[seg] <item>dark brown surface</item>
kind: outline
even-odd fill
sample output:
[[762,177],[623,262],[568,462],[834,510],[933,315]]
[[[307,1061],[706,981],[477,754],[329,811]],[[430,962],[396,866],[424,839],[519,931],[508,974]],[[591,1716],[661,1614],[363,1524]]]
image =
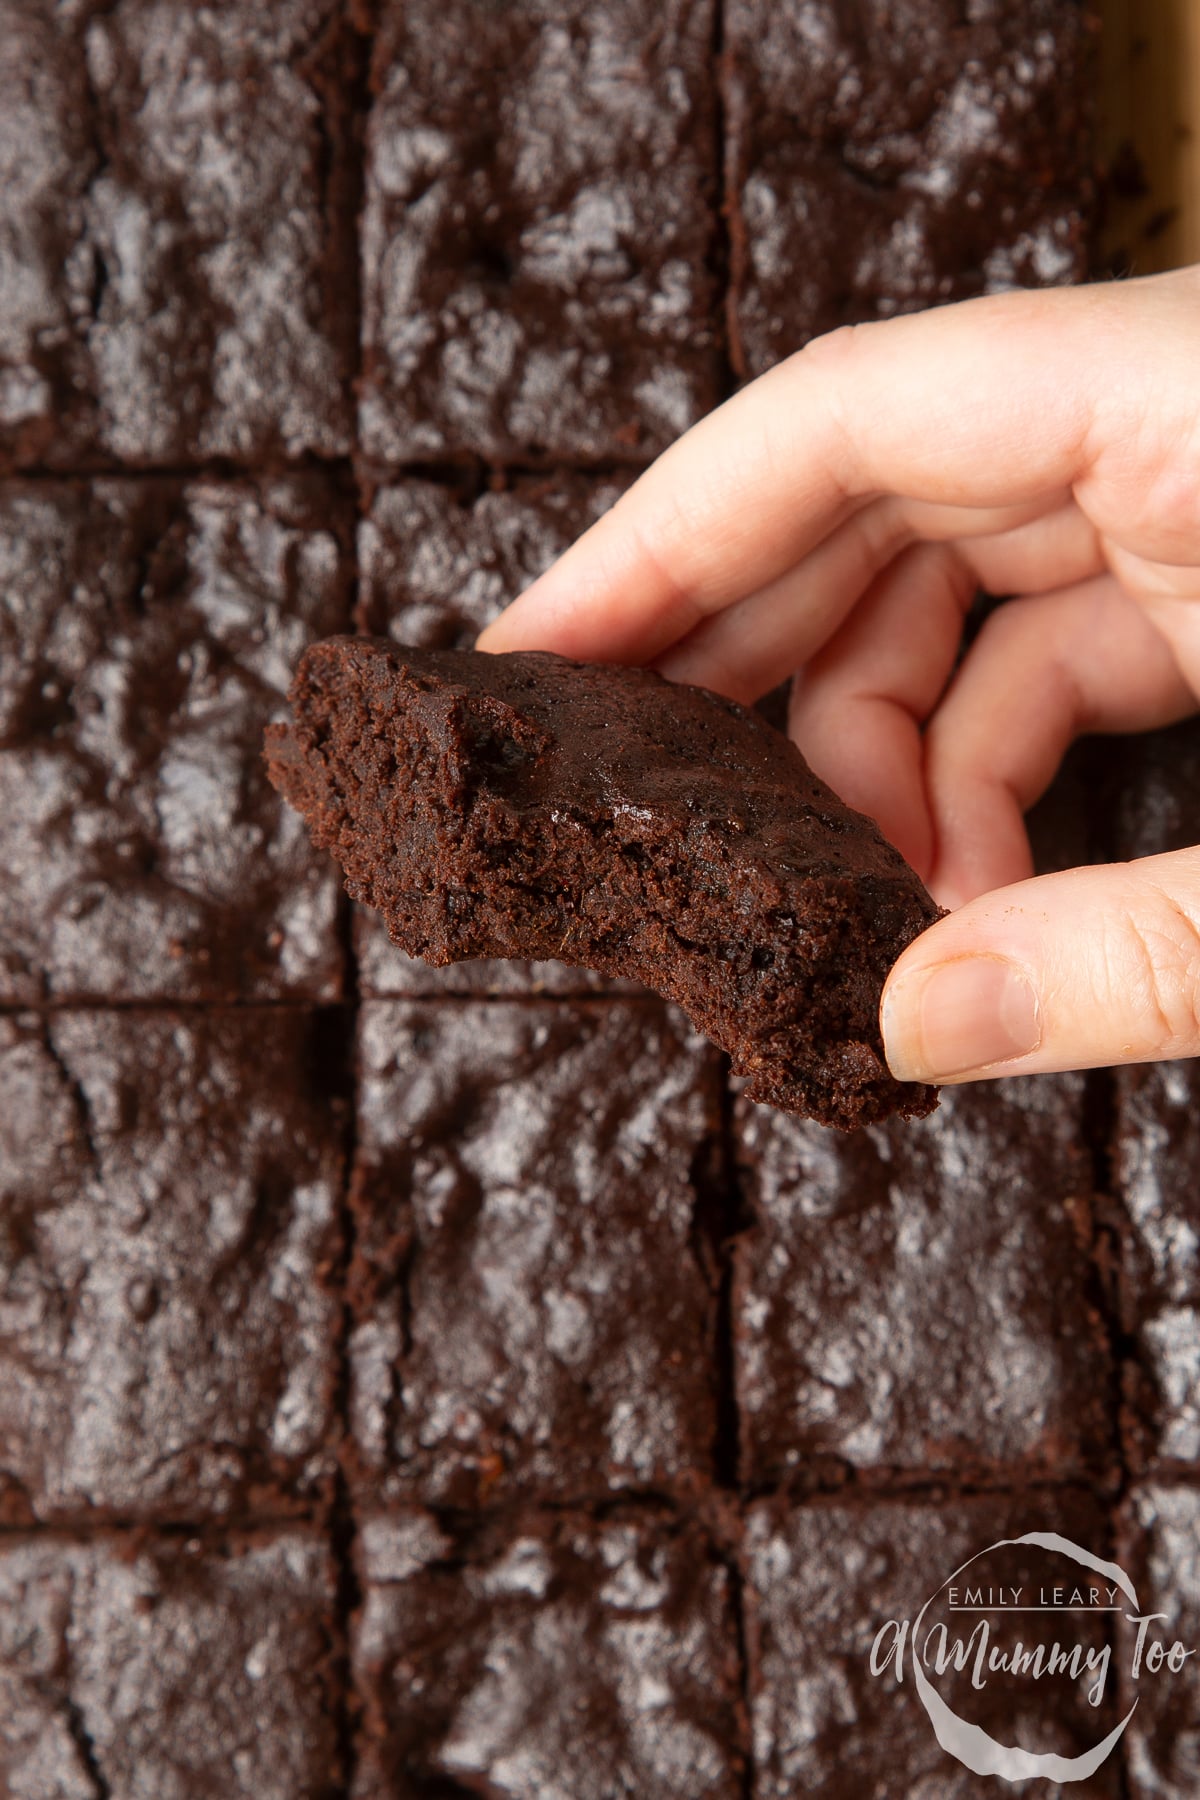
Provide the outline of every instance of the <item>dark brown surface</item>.
[[[1161,1614],[1149,1628],[1146,1646],[1157,1642],[1167,1651],[1176,1641],[1194,1652],[1200,1643],[1200,1591],[1197,1584],[1197,1556],[1200,1543],[1200,1490],[1195,1486],[1146,1483],[1135,1486],[1128,1497],[1118,1529],[1117,1555],[1135,1584],[1140,1615]],[[1119,1627],[1120,1707],[1122,1714],[1136,1701],[1138,1706],[1127,1732],[1128,1800],[1155,1800],[1164,1795],[1184,1797],[1200,1790],[1200,1739],[1195,1728],[1200,1705],[1200,1657],[1193,1654],[1177,1674],[1164,1667],[1152,1673],[1145,1647],[1137,1681],[1132,1678],[1132,1662],[1138,1627],[1123,1618]]]
[[727,0],[725,15],[726,192],[733,253],[729,313],[733,360],[740,373],[754,376],[823,331],[986,292],[1082,280],[1088,272],[1093,209],[1092,145],[1095,27],[1085,0],[806,0]]
[[356,1682],[367,1703],[354,1800],[429,1794],[504,1795],[506,1800],[544,1800],[548,1794],[591,1800],[742,1800],[742,1730],[730,1574],[698,1526],[616,1511],[601,1521],[566,1512],[453,1532],[425,1513],[400,1511],[364,1521],[358,1548],[364,1604],[355,1626],[353,1657]]
[[569,957],[606,974],[631,974],[676,1003],[751,1077],[749,1095],[848,1128],[895,1112],[920,1117],[934,1104],[933,1090],[894,1081],[883,1060],[877,1013],[884,979],[899,953],[938,913],[918,879],[870,821],[846,808],[810,771],[794,746],[752,711],[705,690],[672,685],[651,671],[582,664],[536,652],[494,657],[472,652],[414,651],[377,639],[342,638],[309,650],[292,685],[293,720],[268,732],[267,762],[272,779],[344,868],[348,893],[382,910],[390,932],[407,950],[439,963],[481,954]]
[[3,0],[0,78],[0,238],[12,263],[0,329],[0,464],[161,466],[216,455],[248,461],[346,453],[351,437],[349,380],[355,322],[345,272],[354,255],[343,129],[347,36],[336,0],[227,0],[217,8],[179,5],[170,0],[85,0],[67,8]]
[[0,1014],[0,1520],[108,1518],[184,1519],[312,1504],[332,1478],[338,1299],[328,1284],[342,1233],[336,1210],[342,1172],[337,1119],[324,1095],[312,1014],[250,1008],[230,1011]]
[[363,232],[364,376],[358,429],[366,456],[386,464],[473,452],[492,460],[648,460],[717,401],[719,374],[715,276],[717,160],[712,0],[420,0],[385,0],[373,49]]
[[[562,475],[518,479],[501,491],[486,491],[473,498],[442,484],[414,479],[379,488],[359,529],[360,596],[359,629],[425,649],[467,649],[507,602],[543,572],[623,492],[629,478]],[[389,938],[382,916],[372,908],[354,906],[354,946],[360,994],[371,996],[540,992],[561,996],[602,991],[636,991],[636,985],[550,959],[470,959],[439,968],[409,955]]]
[[[875,1634],[889,1621],[908,1621],[914,1629],[921,1609],[963,1562],[1001,1540],[1034,1531],[1059,1533],[1099,1556],[1106,1556],[1109,1526],[1103,1508],[1090,1496],[1064,1489],[1020,1496],[937,1495],[911,1500],[822,1499],[803,1506],[770,1499],[750,1507],[744,1553],[757,1800],[849,1800],[852,1795],[884,1800],[989,1800],[1005,1790],[1039,1800],[1116,1800],[1122,1791],[1120,1766],[1114,1757],[1091,1780],[1064,1784],[1040,1779],[1008,1785],[973,1773],[942,1752],[916,1694],[910,1665],[897,1685],[893,1667],[872,1676],[868,1660]],[[969,1668],[932,1684],[961,1717],[989,1732],[999,1743],[1077,1756],[1102,1740],[1120,1717],[1115,1666],[1108,1671],[1102,1705],[1094,1709],[1066,1677],[1044,1676],[1040,1683],[995,1673],[976,1690]],[[923,1622],[922,1633],[943,1621],[950,1636],[966,1638],[986,1617],[990,1647],[1078,1642],[1099,1649],[1112,1637],[1108,1618],[1052,1614],[1047,1625],[1023,1615],[950,1613],[936,1603]],[[1024,1547],[992,1555],[971,1570],[976,1580],[1002,1588],[1064,1585],[1089,1574],[1063,1557]]]
[[232,483],[117,480],[9,483],[0,488],[0,895],[0,1002],[334,998],[342,992],[343,958],[337,926],[337,882],[266,781],[259,757],[263,727],[280,712],[291,669],[307,642],[347,623],[350,600],[348,505],[318,477]]
[[216,1795],[258,1800],[330,1800],[337,1791],[335,1572],[325,1534],[309,1529],[260,1530],[220,1540],[102,1534],[80,1542],[59,1534],[0,1538],[0,1789],[15,1800],[189,1800]]
[[623,1489],[697,1494],[712,1479],[717,1428],[715,1256],[703,1214],[716,1151],[722,1071],[714,1051],[658,1004],[378,1003],[361,1010],[350,1396],[353,1478],[364,1505],[397,1496],[462,1507],[498,1502],[514,1493],[595,1502]]
[[756,1226],[735,1249],[735,1359],[743,1480],[757,1488],[808,1475],[814,1467],[849,1467],[869,1480],[920,1480],[951,1471],[976,1481],[1061,1478],[1116,1469],[1111,1413],[1114,1379],[1092,1260],[1091,1168],[1082,1150],[1082,1079],[1069,1075],[946,1090],[936,1115],[918,1124],[884,1126],[842,1141],[813,1125],[741,1101],[735,1141]]
[[1194,1463],[1200,1460],[1200,1067],[1194,1061],[1122,1070],[1117,1077],[1115,1185],[1122,1209],[1121,1257],[1122,1313],[1132,1353],[1125,1368],[1127,1450],[1138,1468],[1150,1461]]

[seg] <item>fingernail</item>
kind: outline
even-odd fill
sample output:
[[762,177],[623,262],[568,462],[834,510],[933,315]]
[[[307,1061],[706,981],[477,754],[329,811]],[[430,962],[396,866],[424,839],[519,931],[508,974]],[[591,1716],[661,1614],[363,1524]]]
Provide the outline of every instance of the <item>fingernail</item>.
[[898,980],[885,991],[881,1023],[889,1068],[899,1080],[942,1082],[968,1079],[1033,1052],[1041,1041],[1041,1023],[1036,992],[1021,968],[1003,958],[970,956],[934,966]]

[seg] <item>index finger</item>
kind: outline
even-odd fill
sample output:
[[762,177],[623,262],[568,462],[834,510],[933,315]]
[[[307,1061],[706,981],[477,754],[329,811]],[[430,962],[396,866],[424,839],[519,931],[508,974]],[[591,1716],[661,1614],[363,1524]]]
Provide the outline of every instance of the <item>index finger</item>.
[[[1112,350],[1105,324],[1117,305],[1117,288],[1011,293],[836,332],[813,343],[746,388],[677,441],[597,524],[480,636],[482,649],[550,648],[583,659],[650,662],[705,617],[779,578],[865,502],[880,494],[974,508],[1025,504],[1046,491],[1070,487],[1085,467],[1096,394],[1112,387]],[[1119,290],[1120,301],[1145,283],[1126,283]]]

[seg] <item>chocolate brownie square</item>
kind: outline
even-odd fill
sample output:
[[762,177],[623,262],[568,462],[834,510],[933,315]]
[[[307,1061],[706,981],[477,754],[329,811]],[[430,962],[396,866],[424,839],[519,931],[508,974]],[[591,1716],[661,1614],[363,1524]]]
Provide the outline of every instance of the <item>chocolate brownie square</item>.
[[297,1008],[123,1011],[0,1015],[0,1521],[106,1518],[176,1520],[291,1508],[326,1491],[334,1454],[333,1396],[340,1301],[326,1279],[339,1252],[340,1121],[326,1094],[316,1017]]
[[334,1631],[335,1576],[326,1544],[308,1529],[262,1529],[216,1542],[203,1538],[160,1538],[104,1533],[80,1542],[56,1534],[0,1539],[0,1791],[21,1800],[192,1800],[204,1794],[253,1800],[330,1800],[340,1781]]
[[1200,1069],[1191,1061],[1129,1067],[1118,1071],[1114,1175],[1124,1223],[1121,1252],[1122,1317],[1132,1355],[1125,1367],[1127,1452],[1138,1467],[1151,1460],[1192,1462],[1200,1458]]
[[838,0],[730,0],[725,10],[726,198],[732,233],[731,338],[738,372],[754,376],[823,331],[997,289],[1078,281],[1087,273],[1094,209],[1092,157],[1094,19],[1085,0],[921,0],[847,5]]
[[[1200,1657],[1196,1653],[1200,1641],[1200,1493],[1195,1486],[1146,1484],[1133,1487],[1119,1520],[1117,1558],[1135,1586],[1138,1607],[1128,1606],[1118,1628],[1119,1707],[1122,1715],[1137,1702],[1124,1744],[1128,1800],[1160,1800],[1164,1796],[1188,1796],[1200,1791]],[[1159,1658],[1178,1643],[1189,1655],[1173,1664]],[[1147,1628],[1138,1655],[1139,1617],[1158,1615]]]
[[272,790],[261,764],[262,731],[279,709],[295,662],[310,640],[346,626],[350,605],[349,504],[316,476],[240,483],[107,480],[0,485],[0,865],[0,1001],[334,999],[342,983],[337,876]]
[[713,1275],[705,1228],[709,1160],[718,1123],[720,1067],[716,1054],[663,1008],[644,1003],[442,1002],[368,1002],[360,1016],[350,1407],[353,1480],[367,1502],[384,1495],[466,1507],[518,1492],[559,1499],[601,1499],[622,1489],[691,1490],[711,1472],[716,1424]]
[[65,469],[110,462],[158,467],[218,456],[245,461],[345,454],[352,435],[349,380],[354,336],[353,240],[344,123],[347,38],[334,0],[225,0],[220,6],[180,6],[173,0],[123,0],[58,7],[0,0],[0,237],[8,266],[0,333],[0,467],[39,464]]
[[1082,1148],[1082,1081],[1070,1075],[943,1091],[938,1114],[916,1125],[870,1128],[851,1139],[740,1100],[736,1120],[738,1152],[755,1221],[735,1249],[734,1342],[743,1476],[752,1486],[804,1475],[827,1464],[849,1465],[871,1478],[919,1479],[939,1470],[996,1482],[1079,1473],[1112,1455],[1113,1370],[1095,1298],[1089,1172]]
[[[448,486],[418,479],[379,488],[359,529],[360,630],[426,649],[471,648],[480,630],[541,573],[619,497],[628,480],[559,474],[516,481],[506,488],[470,498]],[[360,993],[366,996],[524,992],[579,994],[601,990],[639,992],[638,985],[553,961],[477,959],[438,968],[408,954],[390,940],[381,915],[375,909],[354,906],[354,939]]]
[[[993,1741],[1034,1753],[1079,1756],[1102,1742],[1120,1718],[1107,1591],[1092,1606],[1086,1590],[1113,1583],[1066,1556],[1032,1544],[1000,1544],[1032,1532],[1057,1533],[1094,1557],[1110,1557],[1108,1521],[1093,1498],[1064,1488],[1020,1496],[934,1496],[906,1501],[858,1498],[791,1506],[780,1497],[752,1504],[747,1516],[744,1557],[756,1800],[857,1800],[867,1795],[894,1800],[989,1800],[999,1786],[993,1775],[978,1775],[942,1748],[915,1688],[911,1659],[916,1644],[928,1682],[959,1719],[988,1733]],[[1074,1679],[1045,1670],[1039,1680],[987,1664],[987,1653],[1055,1644],[1093,1653],[1094,1665]],[[1113,1754],[1088,1781],[1019,1781],[1014,1792],[1111,1800],[1121,1793],[1119,1759]],[[969,1644],[965,1667],[937,1670],[942,1628],[949,1648]],[[1058,1584],[1067,1603],[1077,1582],[1084,1588],[1085,1609],[1066,1613],[1053,1605]],[[1043,1591],[1051,1609],[1036,1617],[1007,1608],[1040,1604]],[[981,1638],[986,1646],[982,1683],[973,1682]],[[972,1557],[953,1594],[946,1584]],[[898,1681],[894,1652],[899,1642],[903,1671]],[[1103,1673],[1096,1706],[1087,1696]]]
[[363,1707],[354,1800],[476,1793],[522,1800],[609,1800],[619,1795],[645,1800],[739,1800],[744,1792],[738,1646],[730,1574],[697,1526],[656,1514],[619,1511],[599,1521],[567,1512],[450,1529],[423,1512],[367,1517],[358,1542],[363,1604],[354,1624],[353,1675]]
[[359,430],[366,455],[384,464],[473,453],[495,461],[648,459],[719,398],[715,319],[716,154],[714,0],[383,0],[372,60],[363,240],[364,373]]

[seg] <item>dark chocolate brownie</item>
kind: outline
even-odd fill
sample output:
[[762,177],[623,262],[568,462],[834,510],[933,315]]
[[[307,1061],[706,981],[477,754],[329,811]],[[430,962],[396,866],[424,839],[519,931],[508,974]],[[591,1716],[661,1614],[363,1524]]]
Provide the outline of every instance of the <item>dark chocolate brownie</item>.
[[80,1543],[55,1534],[0,1539],[0,1791],[16,1800],[193,1800],[210,1795],[262,1800],[328,1800],[340,1790],[333,1659],[335,1576],[325,1538],[308,1529],[263,1529],[223,1541],[102,1534]]
[[725,10],[726,200],[732,238],[731,335],[736,366],[755,376],[817,334],[842,325],[1015,286],[1059,284],[1086,276],[1093,228],[1093,15],[1082,0],[825,0],[728,0]]
[[161,480],[10,483],[0,487],[0,900],[0,1001],[336,997],[342,981],[336,876],[271,789],[257,755],[265,722],[280,711],[289,671],[306,642],[349,622],[348,506],[318,477],[257,482],[180,484]]
[[[921,1636],[943,1623],[950,1643],[966,1639],[986,1621],[989,1648],[1062,1644],[1111,1653],[1099,1707],[1086,1701],[1095,1672],[1076,1682],[1046,1673],[1038,1682],[985,1668],[983,1688],[972,1687],[973,1656],[961,1674],[922,1663],[934,1688],[954,1711],[1004,1744],[1077,1756],[1102,1741],[1120,1717],[1110,1614],[1010,1615],[998,1610],[950,1612],[943,1585],[966,1560],[1005,1540],[1033,1531],[1059,1533],[1098,1557],[1110,1557],[1108,1521],[1097,1502],[1068,1488],[1021,1495],[944,1495],[907,1501],[845,1498],[791,1506],[778,1498],[754,1504],[748,1511],[745,1548],[747,1633],[757,1800],[993,1800],[1004,1784],[975,1774],[941,1748],[916,1692],[909,1660],[912,1631],[924,1604],[943,1590],[922,1621]],[[1100,1579],[1067,1557],[1025,1546],[992,1552],[966,1572],[980,1585],[1032,1590]],[[1057,1800],[1114,1800],[1121,1793],[1119,1756],[1113,1754],[1092,1779],[1066,1785],[1044,1779],[1018,1783],[1012,1791]],[[903,1681],[897,1684],[894,1663],[872,1675],[869,1656],[877,1633],[891,1622],[910,1622]]]
[[[489,491],[472,500],[442,484],[415,480],[397,483],[376,491],[359,532],[360,600],[359,629],[427,649],[471,649],[478,633],[511,598],[541,574],[621,494],[628,480],[561,475],[518,480],[501,491]],[[354,907],[354,941],[360,994],[376,996],[533,991],[565,995],[602,991],[638,991],[636,984],[549,959],[531,963],[512,958],[467,960],[439,968],[407,954],[389,938],[382,916],[374,908]]]
[[1200,1064],[1180,1062],[1126,1068],[1117,1072],[1117,1124],[1114,1175],[1124,1221],[1121,1258],[1122,1319],[1133,1356],[1125,1366],[1127,1451],[1138,1467],[1149,1460],[1200,1461]]
[[658,1003],[614,1001],[575,1005],[513,1002],[369,1003],[362,1010],[355,1184],[356,1252],[351,1274],[351,1419],[353,1480],[365,1506],[396,1494],[439,1504],[478,1505],[511,1493],[598,1500],[619,1489],[694,1490],[711,1475],[717,1419],[713,1340],[716,1304],[705,1213],[712,1146],[718,1127],[721,1071],[714,1052]]
[[754,712],[703,689],[673,685],[650,670],[582,664],[543,653],[418,652],[377,639],[342,638],[308,650],[292,687],[294,721],[267,734],[270,775],[342,865],[351,897],[380,907],[398,942],[438,963],[478,954],[552,955],[644,981],[679,1004],[752,1078],[750,1095],[848,1127],[895,1112],[918,1117],[934,1104],[933,1090],[893,1080],[883,1061],[877,1007],[887,969],[938,912],[918,879],[870,821],[846,808],[808,769],[797,749]]
[[349,374],[353,343],[352,222],[344,139],[346,47],[335,0],[225,0],[221,6],[180,6],[172,0],[85,0],[69,7],[0,0],[0,237],[8,264],[0,332],[0,467],[38,463],[61,468],[100,462],[164,466],[213,455],[251,460],[346,453],[350,446]]
[[[1181,1800],[1200,1791],[1200,1654],[1195,1654],[1200,1644],[1200,1492],[1196,1487],[1146,1483],[1132,1488],[1118,1527],[1117,1559],[1135,1584],[1139,1615],[1161,1614],[1148,1629],[1135,1679],[1133,1666],[1139,1628],[1129,1618],[1120,1619],[1118,1633],[1119,1705],[1122,1716],[1137,1701],[1125,1743],[1128,1800]],[[1180,1669],[1150,1667],[1152,1645],[1168,1650],[1177,1641],[1192,1653]]]
[[338,1299],[324,1281],[338,1250],[339,1123],[323,1091],[314,1016],[297,1010],[249,1008],[225,1011],[59,1011],[44,1016],[0,1014],[0,1521],[94,1517],[187,1519],[252,1510],[275,1512],[322,1494],[331,1472]]
[[697,1526],[648,1513],[616,1513],[600,1521],[567,1512],[449,1530],[425,1512],[400,1512],[364,1520],[358,1547],[363,1604],[355,1624],[353,1659],[356,1684],[365,1701],[353,1800],[392,1800],[400,1795],[473,1794],[528,1800],[737,1800],[744,1794],[739,1666],[730,1574]]
[[391,463],[473,452],[493,460],[648,458],[681,432],[718,399],[717,292],[711,262],[716,234],[716,149],[712,0],[383,0],[372,60],[363,241],[364,374],[359,433],[368,457]]
[[1104,797],[1106,814],[1111,810],[1115,832],[1114,855],[1124,860],[1174,852],[1200,844],[1200,719],[1194,718],[1173,727],[1134,738],[1107,741],[1111,787]]
[[830,1462],[850,1465],[871,1479],[918,1479],[940,1470],[991,1481],[1059,1477],[1116,1463],[1110,1416],[1114,1376],[1106,1336],[1096,1309],[1089,1170],[1082,1146],[1082,1081],[1067,1075],[946,1091],[937,1115],[918,1127],[873,1129],[850,1140],[741,1100],[735,1126],[745,1190],[757,1223],[736,1245],[733,1318],[742,1479],[755,1486],[799,1476]]

